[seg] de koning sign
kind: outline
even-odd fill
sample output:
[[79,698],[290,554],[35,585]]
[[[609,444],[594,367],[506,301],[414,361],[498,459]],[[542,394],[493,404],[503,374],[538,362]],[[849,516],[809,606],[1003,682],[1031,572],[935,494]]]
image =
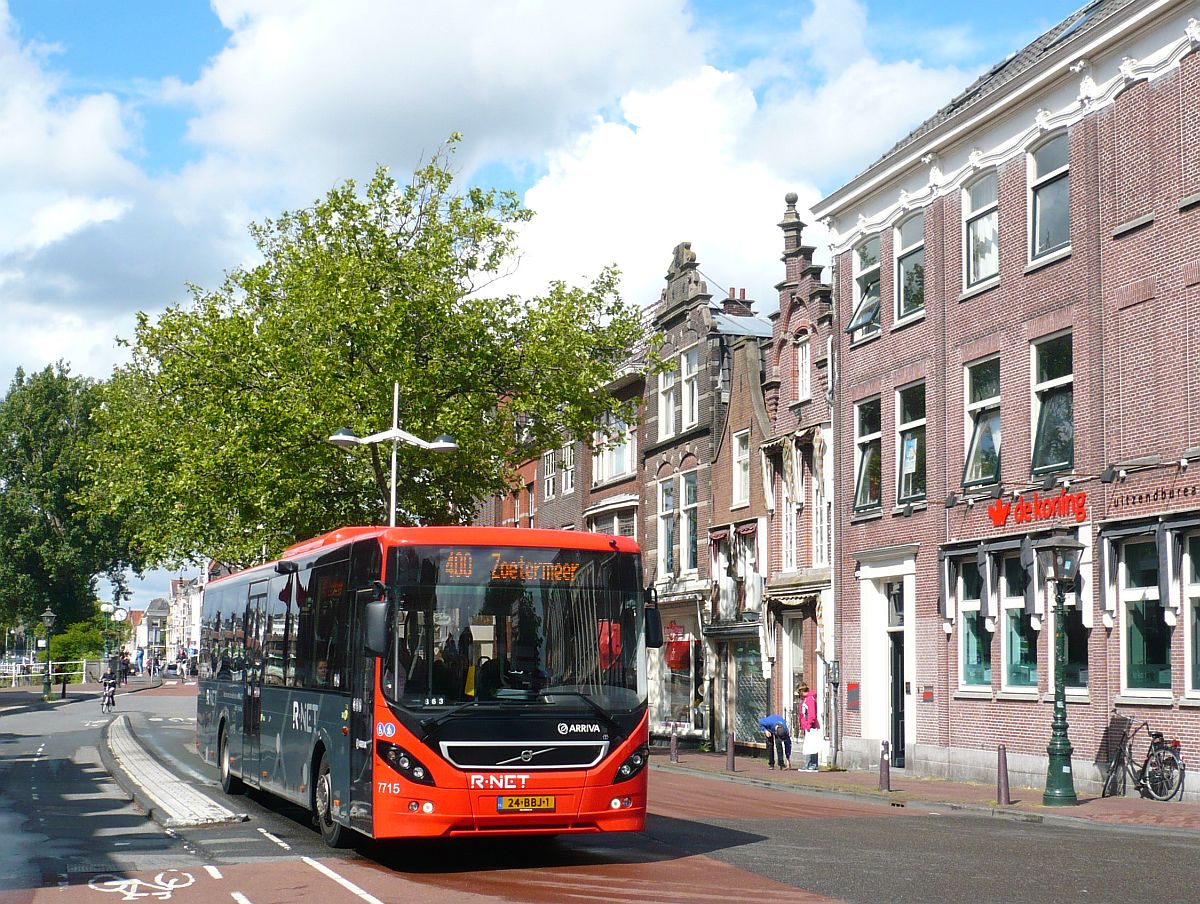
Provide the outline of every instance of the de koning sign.
[[1002,527],[1009,523],[1010,515],[1014,524],[1025,524],[1059,518],[1073,517],[1076,522],[1083,522],[1088,518],[1086,492],[1070,493],[1064,487],[1057,496],[1040,496],[1035,491],[1028,500],[1023,494],[1010,503],[998,499],[986,510],[996,528]]

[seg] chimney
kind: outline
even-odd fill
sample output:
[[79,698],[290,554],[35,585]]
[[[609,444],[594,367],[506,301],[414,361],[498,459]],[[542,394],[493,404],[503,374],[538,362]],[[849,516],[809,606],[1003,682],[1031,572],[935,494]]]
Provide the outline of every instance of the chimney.
[[744,288],[739,289],[729,288],[728,298],[723,299],[723,312],[728,315],[735,316],[752,316],[752,300],[746,301],[746,292]]

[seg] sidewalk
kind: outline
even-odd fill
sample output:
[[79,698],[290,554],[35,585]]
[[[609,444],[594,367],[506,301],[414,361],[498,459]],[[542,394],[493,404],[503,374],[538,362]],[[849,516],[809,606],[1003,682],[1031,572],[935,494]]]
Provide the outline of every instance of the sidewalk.
[[[1200,804],[1175,801],[1163,802],[1131,796],[1120,798],[1104,798],[1088,793],[1078,793],[1079,804],[1072,806],[1049,807],[1042,805],[1042,789],[1012,787],[1010,791],[1011,805],[997,805],[997,786],[909,776],[897,768],[890,771],[890,792],[879,791],[879,774],[875,771],[824,771],[815,772],[770,770],[765,759],[742,756],[736,757],[734,773],[727,772],[725,754],[679,751],[679,763],[670,763],[668,751],[653,749],[651,759],[652,768],[671,772],[705,774],[715,778],[796,790],[847,795],[855,798],[890,802],[893,806],[930,805],[1024,819],[1061,820],[1078,825],[1100,824],[1157,827],[1200,832]],[[1189,779],[1185,774],[1185,789]]]
[[[98,699],[100,694],[100,684],[96,682],[66,685],[66,697],[62,698],[62,684],[51,685],[51,696],[49,703],[42,698],[42,684],[0,688],[0,715],[16,710],[28,712],[33,709],[84,700]],[[143,676],[130,676],[129,684],[117,687],[117,696],[160,687],[164,684],[162,677],[154,678]]]

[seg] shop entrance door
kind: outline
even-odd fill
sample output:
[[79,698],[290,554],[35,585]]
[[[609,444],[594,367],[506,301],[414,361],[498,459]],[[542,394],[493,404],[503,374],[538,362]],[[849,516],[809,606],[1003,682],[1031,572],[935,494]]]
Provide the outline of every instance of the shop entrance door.
[[893,631],[889,633],[890,647],[890,708],[891,712],[890,725],[890,734],[891,766],[901,768],[905,766],[905,730],[904,643],[903,631]]

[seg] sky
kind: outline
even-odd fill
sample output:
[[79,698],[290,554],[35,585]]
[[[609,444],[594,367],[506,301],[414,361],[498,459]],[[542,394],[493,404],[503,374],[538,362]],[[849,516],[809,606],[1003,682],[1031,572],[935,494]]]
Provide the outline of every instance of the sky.
[[[536,215],[522,230],[520,265],[495,291],[533,296],[557,279],[584,285],[610,263],[621,269],[623,297],[644,306],[657,302],[674,245],[689,240],[714,296],[742,287],[764,315],[776,306],[784,194],[796,191],[808,242],[822,247],[822,231],[804,211],[858,173],[987,69],[1081,7],[1084,0],[1012,0],[1004,4],[965,4],[939,0],[613,0],[590,4],[559,0],[170,0],[0,0],[0,330],[0,394],[20,366],[28,373],[62,360],[77,374],[104,379],[125,357],[116,339],[132,337],[137,312],[156,313],[187,300],[187,285],[216,288],[225,272],[257,260],[247,225],[309,204],[348,178],[363,183],[380,164],[403,180],[456,131],[464,136],[453,160],[460,184],[511,188]],[[170,574],[155,572],[135,584],[135,607],[167,592]]]

